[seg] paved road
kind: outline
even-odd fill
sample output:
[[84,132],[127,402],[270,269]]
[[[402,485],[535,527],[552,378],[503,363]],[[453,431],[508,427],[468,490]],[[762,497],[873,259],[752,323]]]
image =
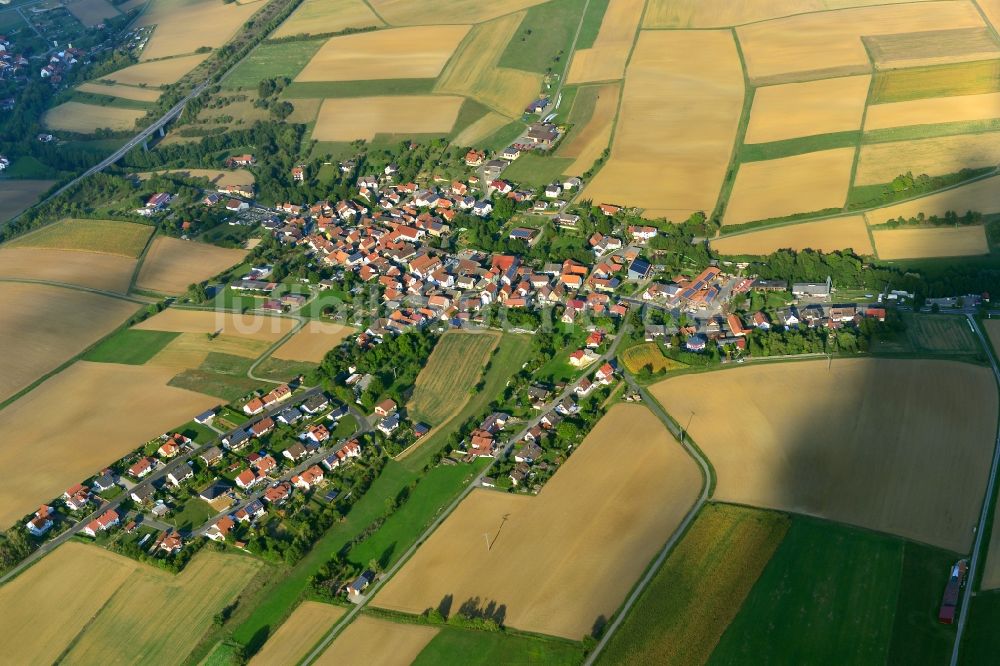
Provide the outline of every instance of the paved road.
[[[976,533],[966,585],[966,593],[963,595],[959,611],[956,636],[950,662],[951,666],[956,666],[958,662],[962,638],[968,616],[968,611],[976,578],[982,546],[982,541],[987,531],[987,521],[989,516],[997,479],[998,469],[1000,469],[1000,437],[998,437],[995,447],[988,484]],[[982,331],[973,315],[967,314],[967,319],[972,329],[979,338],[984,350],[987,352],[996,381],[1000,384],[1000,369],[988,343]]]
[[465,488],[459,495],[432,523],[385,574],[370,587],[370,591],[334,625],[317,646],[300,662],[300,666],[307,666],[315,661],[346,626],[348,626],[387,581],[391,579],[416,551],[475,488],[480,487],[483,479],[498,461],[505,458],[518,441],[562,400],[571,395],[581,380],[596,371],[604,362],[614,358],[619,343],[627,334],[629,325],[627,318],[621,330],[608,349],[579,380],[568,385],[561,394],[552,400],[540,411],[538,416],[532,418],[513,437],[509,438],[504,446],[489,463]]

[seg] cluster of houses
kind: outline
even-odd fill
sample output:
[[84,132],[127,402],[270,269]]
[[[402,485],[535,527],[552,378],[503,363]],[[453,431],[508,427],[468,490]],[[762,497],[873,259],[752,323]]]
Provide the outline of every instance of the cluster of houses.
[[[0,78],[9,79],[26,78],[24,73],[29,64],[29,60],[23,55],[14,53],[14,45],[6,35],[0,35]],[[10,108],[5,108],[2,110],[9,110],[13,107],[12,103]],[[2,104],[3,108],[8,105]]]
[[58,84],[62,81],[63,75],[83,58],[86,53],[81,49],[68,47],[52,54],[47,64],[40,69],[40,77],[49,81],[54,84]]
[[143,207],[135,210],[135,213],[142,216],[148,217],[165,210],[172,199],[172,194],[161,192],[150,196]]

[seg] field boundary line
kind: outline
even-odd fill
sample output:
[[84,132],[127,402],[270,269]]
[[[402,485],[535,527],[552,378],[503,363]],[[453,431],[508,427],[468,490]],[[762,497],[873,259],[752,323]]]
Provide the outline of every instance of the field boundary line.
[[[856,186],[856,178],[862,150],[865,144],[863,142],[864,130],[867,119],[867,112],[871,104],[876,78],[876,73],[874,60],[866,45],[862,39],[864,49],[873,70],[870,76],[869,84],[860,121],[859,131],[855,148],[855,152],[851,167],[847,192],[842,210],[846,213],[851,196],[851,192]],[[864,218],[867,226],[867,217]]]
[[715,220],[722,228],[722,220],[737,177],[740,165],[740,151],[745,139],[756,91],[756,87],[751,82],[745,60],[744,54],[735,28],[730,28],[729,31],[735,47],[743,77],[743,102],[730,156],[725,175],[716,198],[716,203],[714,209],[709,215],[709,220]]
[[127,293],[122,293],[74,284],[61,282],[29,278],[18,278],[0,277],[0,282],[5,282],[29,284],[33,284],[86,292],[127,301],[142,305],[149,305],[150,301],[137,298]]
[[146,243],[136,260],[136,264],[130,281],[126,291],[127,294],[132,292],[136,285],[141,269],[155,239],[159,233],[159,226],[155,226]]
[[1000,33],[990,20],[981,7],[978,0],[970,0],[972,5],[980,15],[985,25],[993,38],[998,42],[1000,42]]

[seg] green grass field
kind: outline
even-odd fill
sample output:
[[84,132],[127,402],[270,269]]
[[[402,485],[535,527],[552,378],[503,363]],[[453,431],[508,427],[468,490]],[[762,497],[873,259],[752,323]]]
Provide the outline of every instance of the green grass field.
[[222,84],[226,89],[256,89],[261,79],[284,77],[294,79],[327,40],[320,39],[274,43],[262,43],[247,56],[231,73]]
[[861,131],[845,131],[756,144],[745,144],[740,147],[739,154],[739,162],[749,162],[776,159],[817,151],[857,145],[860,139]]
[[916,664],[920,663],[947,664],[955,639],[956,629],[937,622],[937,614],[951,566],[959,559],[959,555],[920,544],[907,542],[904,546],[899,596],[897,602],[888,662],[892,664]]
[[524,132],[526,125],[520,121],[512,121],[512,122],[500,128],[495,132],[489,136],[478,142],[478,147],[491,151],[498,151],[508,146]]
[[268,358],[259,365],[254,371],[254,375],[260,377],[276,381],[287,381],[301,374],[307,374],[316,368],[318,364],[307,362],[279,360],[272,358]]
[[27,247],[76,250],[115,254],[136,258],[143,250],[154,228],[143,224],[108,220],[76,219],[68,218],[41,228],[9,243],[9,247]]
[[147,362],[180,334],[179,333],[129,329],[123,329],[102,340],[99,344],[83,356],[82,360],[97,362],[133,365],[141,365]]
[[537,666],[568,666],[579,664],[583,658],[582,648],[578,644],[556,639],[495,632],[484,632],[453,627],[443,627],[413,662],[413,666],[438,666],[442,664],[460,664],[464,666],[493,666],[499,664],[529,664]]
[[216,352],[210,352],[199,368],[185,370],[172,378],[168,383],[169,385],[199,392],[208,395],[215,396],[227,401],[233,401],[260,387],[260,382],[246,377],[253,360],[234,355]]
[[194,440],[199,445],[209,443],[218,437],[217,433],[207,426],[191,421],[176,429],[177,431],[189,438]]
[[669,556],[600,656],[600,664],[623,664],[704,663],[782,539],[791,521],[783,514],[722,504],[707,504],[689,530]]
[[889,355],[894,354],[909,355],[958,357],[981,357],[983,353],[977,338],[971,331],[965,318],[961,316],[902,313],[902,318],[906,328],[898,338],[888,341],[876,341],[872,348],[873,353]]
[[865,131],[862,140],[863,144],[900,141],[967,134],[977,134],[988,132],[1000,131],[1000,118],[992,119],[946,122],[933,124],[913,125]]
[[542,187],[555,182],[561,182],[563,173],[573,163],[574,159],[551,156],[545,156],[530,153],[522,155],[503,172],[503,177],[508,178],[519,184],[535,187]]
[[166,517],[165,521],[174,525],[178,530],[187,531],[191,531],[198,528],[215,515],[215,510],[206,502],[196,496],[192,496],[180,506],[176,508],[174,512]]
[[598,34],[610,0],[591,0],[582,21],[576,44],[576,50],[592,48]]
[[552,0],[543,4],[536,5],[529,9],[501,57],[498,66],[545,74],[549,71],[561,74],[570,56],[569,50],[580,21],[580,17],[583,4],[577,0]]
[[376,96],[419,94],[424,94],[432,92],[436,79],[386,79],[384,80],[353,81],[309,82],[294,82],[288,85],[281,94],[281,97],[290,99],[303,98],[342,98]]
[[457,331],[451,331],[443,335],[417,378],[412,397],[406,407],[412,420],[434,425],[438,425],[451,417],[468,400],[473,389],[483,374],[483,369],[500,337],[491,333],[472,333]]
[[875,73],[871,94],[871,102],[877,104],[927,98],[988,93],[1000,91],[1000,60],[985,60],[979,61],[888,70]]
[[128,99],[111,95],[107,95],[78,91],[74,91],[65,98],[65,101],[74,101],[92,105],[116,108],[146,110],[154,107],[154,103]]
[[969,609],[969,617],[960,650],[959,663],[970,666],[993,663],[1000,652],[1000,632],[996,631],[1000,624],[1000,590],[988,592],[980,592],[972,599]]

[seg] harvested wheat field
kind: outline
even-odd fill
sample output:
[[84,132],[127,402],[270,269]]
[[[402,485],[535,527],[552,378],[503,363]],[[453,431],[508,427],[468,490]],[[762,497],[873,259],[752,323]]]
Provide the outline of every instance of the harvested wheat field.
[[723,220],[724,225],[739,224],[826,209],[843,207],[847,197],[855,149],[851,146],[772,160],[746,163],[740,165]]
[[994,176],[967,184],[868,212],[867,216],[870,224],[881,224],[891,219],[902,217],[906,219],[915,218],[920,212],[928,217],[932,216],[943,217],[949,210],[961,215],[971,210],[985,214],[1000,212],[1000,176]]
[[150,62],[144,62],[121,69],[105,76],[98,80],[102,82],[112,82],[125,85],[157,87],[174,83],[197,66],[208,57],[209,53],[203,53]]
[[922,99],[873,105],[868,108],[865,123],[865,130],[875,130],[914,125],[981,120],[987,119],[1000,118],[1000,93],[988,93],[982,94]]
[[[261,649],[249,662],[251,666],[270,666],[276,664],[296,664],[305,657],[308,652],[346,611],[343,607],[312,601],[303,601],[267,640]],[[386,642],[391,647],[395,647],[393,643]]]
[[[560,145],[557,152],[560,157],[575,157],[574,161],[564,172],[568,174],[582,174],[591,168],[609,145],[615,118],[617,113],[621,86],[617,84],[607,84],[599,86],[591,86],[580,88],[569,117],[570,122],[576,122],[574,113],[579,105],[592,104],[592,109],[588,118],[579,125],[575,126],[568,137]],[[585,99],[593,96],[593,100]]]
[[860,255],[873,255],[874,252],[863,215],[848,215],[828,219],[791,225],[786,225],[729,236],[722,236],[710,241],[713,249],[722,254],[735,255],[768,255],[780,249],[791,249],[797,251],[811,249],[828,252],[850,248]]
[[[78,361],[0,412],[0,464],[9,471],[0,490],[0,525],[7,525],[128,452],[144,442],[218,404],[217,398],[166,385],[175,373],[169,368]],[[30,449],[41,460],[48,461],[43,465],[23,465],[25,451]]]
[[310,35],[337,32],[350,28],[381,27],[385,24],[374,14],[364,0],[304,0],[286,20],[272,33],[271,38],[279,38],[302,34]]
[[734,26],[804,13],[835,9],[910,2],[914,0],[755,0],[751,2],[734,2],[730,0],[649,0],[642,28],[714,28]]
[[968,256],[987,254],[989,250],[984,226],[975,226],[880,229],[873,229],[872,233],[879,258],[885,260],[932,257]]
[[260,7],[253,4],[243,5],[235,3],[225,3],[218,0],[154,0],[137,22],[137,27],[156,25],[153,34],[143,51],[140,60],[145,61],[192,53],[202,47],[216,48],[226,43]]
[[890,183],[896,176],[910,172],[915,175],[925,174],[933,176],[956,173],[964,169],[973,169],[1000,165],[1000,132],[971,135],[956,135],[895,142],[862,145],[855,177],[855,185]]
[[161,94],[160,90],[116,83],[109,83],[104,80],[98,80],[95,82],[87,82],[77,86],[77,90],[83,92],[115,97],[137,101],[150,102],[154,102],[158,100]]
[[308,362],[319,363],[329,351],[355,332],[354,328],[332,323],[311,321],[274,352],[273,356],[279,359]]
[[749,122],[744,140],[748,144],[769,142],[799,137],[860,129],[871,76],[863,75],[763,87],[756,90]]
[[[438,606],[445,595],[454,595],[453,613],[470,597],[506,606],[505,625],[577,640],[592,630],[596,619],[611,616],[657,551],[672,534],[694,502],[703,482],[696,464],[670,436],[656,417],[643,406],[619,404],[613,407],[535,498],[479,489],[473,491],[374,598],[374,605],[412,613]],[[483,532],[490,534],[492,548],[485,553]]]
[[977,4],[986,17],[989,23],[996,29],[1000,30],[1000,0],[977,0]]
[[0,608],[5,608],[4,632],[8,638],[5,642],[5,660],[12,664],[54,664],[69,642],[85,628],[91,619],[115,593],[142,565],[133,560],[111,553],[105,549],[69,540],[0,589]]
[[43,193],[50,189],[57,182],[53,180],[2,180],[0,184],[0,222],[5,222],[35,203]]
[[222,170],[214,169],[175,169],[155,172],[144,172],[137,174],[142,181],[151,177],[153,173],[162,174],[179,174],[195,178],[206,178],[214,185],[221,188],[231,185],[253,185],[256,181],[253,173],[245,169]]
[[[804,513],[903,536],[958,552],[969,551],[992,456],[997,424],[997,389],[989,369],[960,362],[921,360],[851,359],[830,362],[825,360],[764,364],[713,373],[679,376],[656,384],[651,391],[668,412],[676,416],[696,412],[688,430],[717,472],[716,500]],[[731,400],[704,400],[705,395],[736,396]]]
[[482,375],[486,364],[501,338],[497,332],[476,333],[472,332],[449,331],[440,339],[417,378],[412,396],[406,408],[413,419],[433,425],[439,425],[458,412],[471,396],[472,391]]
[[192,558],[183,571],[177,575],[140,565],[111,598],[78,638],[61,663],[74,664],[114,663],[119,664],[183,662],[205,632],[213,626],[212,616],[235,600],[262,568],[261,562],[255,558],[204,551]]
[[737,29],[749,77],[754,84],[785,82],[871,72],[871,63],[860,37],[868,35],[886,35],[948,29],[981,28],[985,25],[978,11],[968,2],[937,1],[846,9],[841,11],[806,14],[746,25]]
[[273,344],[290,332],[296,323],[294,319],[283,317],[274,317],[250,314],[245,315],[231,312],[203,310],[186,310],[174,308],[169,308],[135,325],[135,329],[198,334],[217,334],[221,337],[225,336],[238,337]]
[[87,27],[94,27],[101,23],[106,19],[118,16],[119,12],[115,7],[105,0],[72,0],[63,4],[68,10]]
[[452,143],[459,146],[468,147],[474,146],[484,139],[490,136],[498,130],[511,122],[509,118],[495,111],[489,111],[483,116],[472,123],[458,133],[455,137]]
[[468,36],[462,43],[439,78],[434,91],[440,93],[469,96],[511,118],[520,118],[526,104],[536,97],[543,78],[537,74],[497,66],[501,57],[520,25],[525,12],[518,12],[473,27]]
[[42,119],[43,124],[49,129],[59,131],[66,131],[84,134],[92,133],[99,129],[110,129],[116,131],[126,131],[134,129],[136,121],[146,114],[143,110],[101,106],[72,101],[68,101],[54,107],[45,112]]
[[168,294],[179,294],[185,292],[190,284],[206,280],[239,263],[248,254],[245,250],[223,248],[207,244],[162,236],[158,236],[153,242],[145,258],[137,279],[136,288]]
[[0,359],[0,401],[4,400],[59,366],[108,334],[132,315],[140,306],[136,303],[98,294],[45,285],[11,283],[0,286],[0,309],[3,313],[0,323],[0,346],[5,350]]
[[346,664],[364,664],[372,666],[409,666],[439,631],[437,628],[407,623],[396,623],[362,615],[354,620],[314,662],[318,666],[340,666]]
[[294,80],[300,82],[372,80],[410,78],[436,78],[452,54],[471,29],[468,25],[440,25],[399,28],[334,37],[324,43]]
[[119,255],[65,250],[7,248],[3,245],[0,249],[0,278],[31,279],[58,282],[92,288],[123,293],[127,292],[136,263],[134,259]]
[[[610,158],[583,193],[582,198],[599,203],[614,203],[644,208],[646,216],[686,217],[697,210],[712,213],[729,163],[736,136],[744,95],[743,73],[731,33],[727,31],[641,31],[629,65]],[[650,172],[658,175],[654,183],[648,181]]]
[[452,129],[464,100],[458,96],[414,95],[394,97],[374,97],[339,99],[325,99],[320,109],[313,129],[312,138],[321,141],[352,141],[358,139],[372,140],[377,133],[410,134],[448,134]]
[[567,79],[569,84],[619,79],[623,78],[626,61],[631,50],[643,11],[645,0],[610,0],[602,21],[600,29],[592,47],[575,51]]
[[443,23],[458,24],[471,24],[486,21],[542,3],[548,0],[506,0],[502,3],[491,3],[480,0],[373,0],[371,4],[375,11],[392,25],[417,25],[428,24],[435,25]]
[[8,243],[6,247],[40,248],[51,249],[71,250],[122,255],[134,259],[140,255],[154,230],[153,226],[142,224],[109,220],[68,218],[45,226],[15,239]]
[[935,30],[904,34],[878,35],[864,38],[864,42],[878,70],[893,69],[941,64],[986,60],[1000,56],[1000,46],[995,42],[987,27],[946,30]]
[[270,342],[245,336],[221,334],[210,337],[205,333],[181,333],[146,362],[149,364],[172,369],[177,372],[198,368],[207,360],[209,353],[216,353],[255,359],[264,354],[271,345]]

